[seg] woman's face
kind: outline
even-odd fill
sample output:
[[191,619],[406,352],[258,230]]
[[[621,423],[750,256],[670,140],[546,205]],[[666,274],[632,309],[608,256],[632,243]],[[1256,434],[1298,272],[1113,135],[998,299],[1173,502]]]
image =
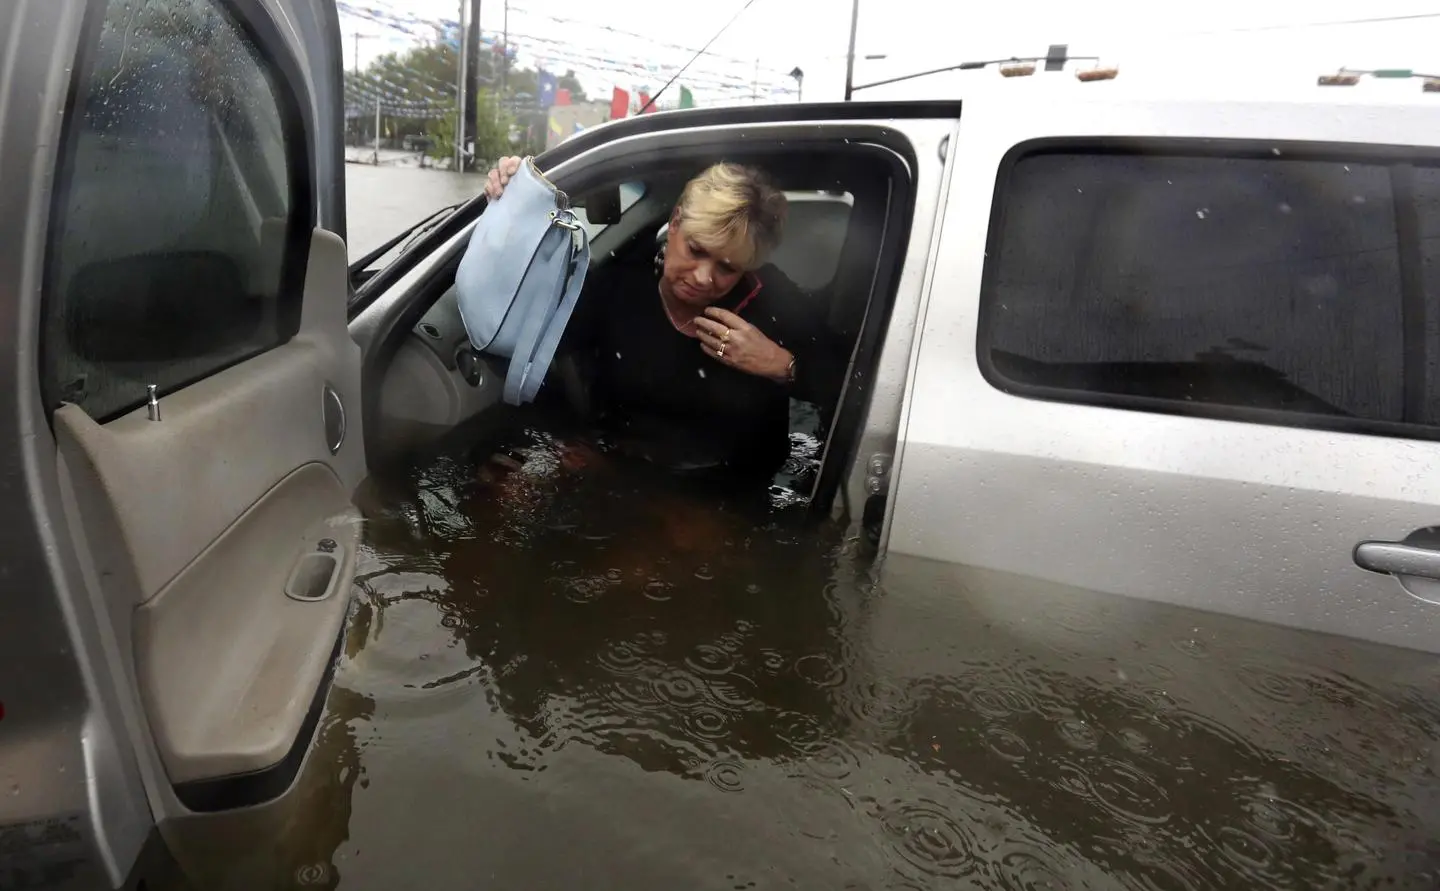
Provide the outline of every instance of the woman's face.
[[744,270],[718,253],[707,250],[686,235],[676,213],[672,218],[668,232],[663,277],[672,296],[680,302],[699,307],[713,304],[734,288],[744,274]]

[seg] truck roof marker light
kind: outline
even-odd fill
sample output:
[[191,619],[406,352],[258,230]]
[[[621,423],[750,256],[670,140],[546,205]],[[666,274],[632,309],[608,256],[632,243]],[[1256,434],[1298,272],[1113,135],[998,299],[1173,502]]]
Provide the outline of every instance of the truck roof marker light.
[[1118,66],[1111,66],[1103,67],[1097,66],[1092,68],[1076,70],[1075,74],[1078,80],[1082,82],[1089,82],[1105,80],[1114,80],[1118,75]]
[[1333,75],[1321,75],[1316,82],[1321,86],[1355,86],[1363,75],[1378,79],[1390,79],[1394,80],[1417,79],[1422,80],[1422,90],[1426,92],[1438,92],[1440,88],[1432,85],[1440,80],[1440,75],[1422,73],[1406,68],[1398,68],[1367,70],[1359,70],[1343,68]]

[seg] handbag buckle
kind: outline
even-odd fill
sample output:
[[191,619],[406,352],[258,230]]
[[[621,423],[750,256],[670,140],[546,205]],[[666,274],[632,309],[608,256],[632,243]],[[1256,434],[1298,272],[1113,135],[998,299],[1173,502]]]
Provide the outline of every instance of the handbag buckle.
[[582,228],[579,224],[566,219],[562,219],[557,211],[550,211],[548,215],[553,224],[571,231],[578,231]]

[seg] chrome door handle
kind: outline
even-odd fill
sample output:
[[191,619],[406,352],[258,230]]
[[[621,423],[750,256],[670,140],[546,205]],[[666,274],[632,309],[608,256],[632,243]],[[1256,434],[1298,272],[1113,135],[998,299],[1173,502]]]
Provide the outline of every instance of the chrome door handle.
[[1377,541],[1366,541],[1356,545],[1353,556],[1354,562],[1361,568],[1378,573],[1440,580],[1440,550],[1397,542]]

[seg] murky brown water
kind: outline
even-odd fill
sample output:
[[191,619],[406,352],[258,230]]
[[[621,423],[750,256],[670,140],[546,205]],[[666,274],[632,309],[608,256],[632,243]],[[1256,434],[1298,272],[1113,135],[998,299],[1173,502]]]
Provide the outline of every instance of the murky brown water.
[[345,168],[347,216],[347,246],[352,263],[400,232],[446,206],[473,198],[484,189],[485,175],[478,173],[462,174],[416,167],[374,166],[363,164],[347,164]]
[[290,800],[243,814],[166,827],[170,842],[198,889],[444,889],[1440,888],[1440,668],[1432,657],[892,557],[876,587],[861,556],[836,530],[810,527],[786,512],[686,492],[539,433],[512,442],[516,471],[457,451],[376,489],[349,640],[314,751]]

